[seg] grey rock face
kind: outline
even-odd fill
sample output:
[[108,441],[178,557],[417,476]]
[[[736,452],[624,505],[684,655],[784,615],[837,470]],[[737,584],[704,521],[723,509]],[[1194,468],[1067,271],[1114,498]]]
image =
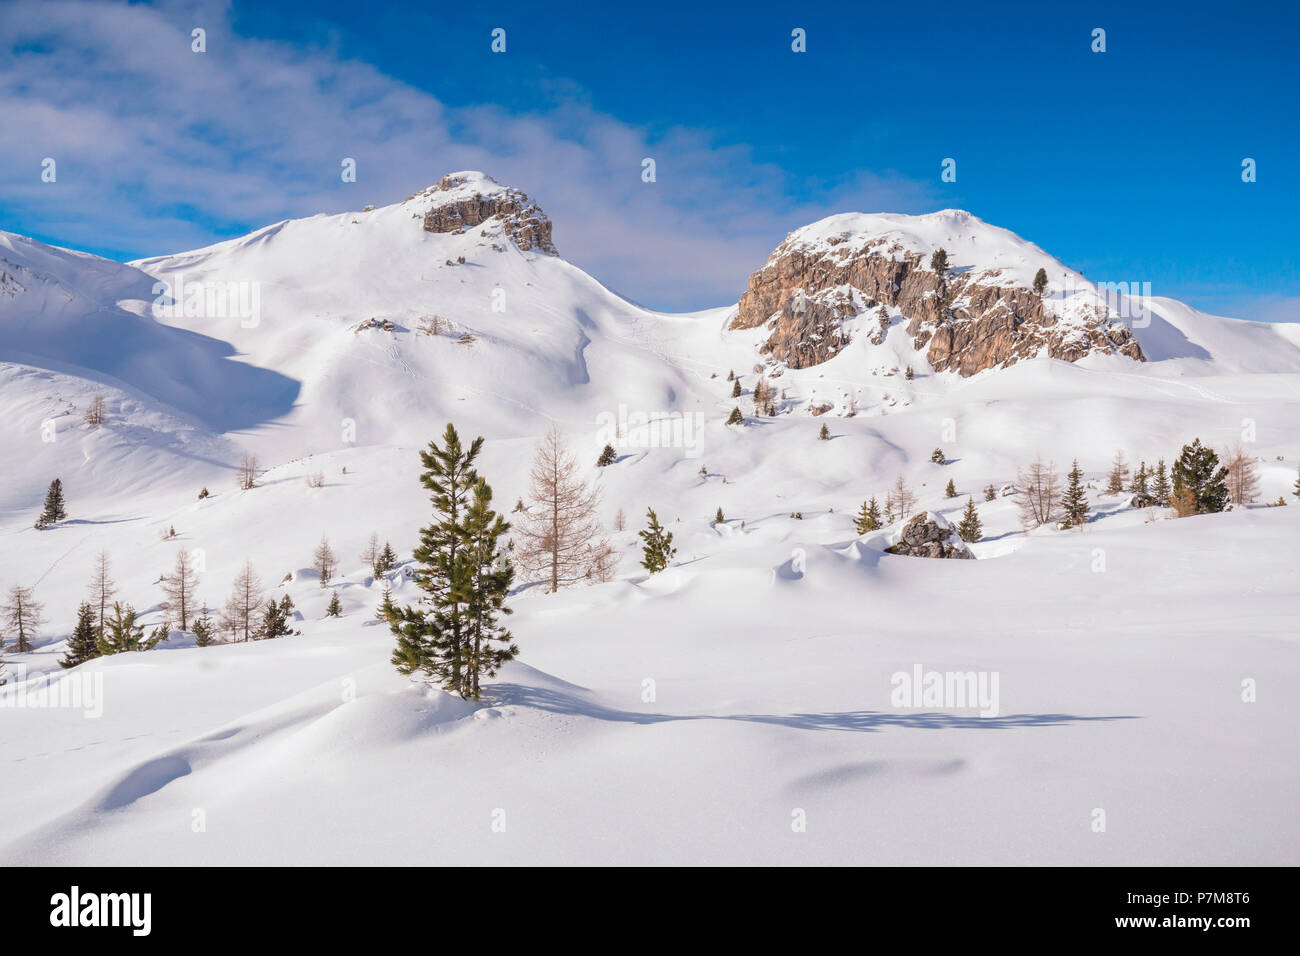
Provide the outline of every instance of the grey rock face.
[[973,559],[974,555],[960,538],[951,524],[940,516],[926,512],[912,516],[902,530],[898,542],[886,550],[892,554],[932,558]]

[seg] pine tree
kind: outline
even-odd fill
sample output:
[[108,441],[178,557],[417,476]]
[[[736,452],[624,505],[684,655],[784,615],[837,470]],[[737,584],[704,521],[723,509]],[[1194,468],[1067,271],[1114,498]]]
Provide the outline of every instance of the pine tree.
[[1108,482],[1106,490],[1107,494],[1119,494],[1123,492],[1129,473],[1129,467],[1124,454],[1122,450],[1116,452],[1112,464],[1112,468],[1108,478]]
[[1048,283],[1048,277],[1045,268],[1040,267],[1037,272],[1033,281],[1033,292],[1041,298],[1046,290]]
[[955,498],[957,495],[953,479],[949,479],[945,489],[945,497],[950,498]]
[[828,440],[830,437],[830,433],[827,424],[823,423],[821,426],[819,433],[819,440]]
[[1148,485],[1149,473],[1143,460],[1134,474],[1130,490],[1136,497],[1145,498],[1149,497]]
[[376,566],[376,572],[381,575],[393,571],[397,566],[397,556],[390,543],[386,541]]
[[178,615],[177,619],[181,630],[187,630],[194,599],[193,592],[198,582],[198,577],[193,564],[187,551],[180,548],[171,574],[163,576],[162,587],[167,598],[167,610],[174,612]]
[[481,679],[494,677],[503,664],[515,658],[519,652],[510,632],[498,623],[498,616],[513,613],[505,604],[514,576],[514,569],[499,542],[511,526],[491,508],[492,491],[484,479],[480,478],[475,486],[473,502],[468,510],[465,531],[467,559],[471,566],[471,588],[467,601],[469,628],[463,697],[480,700]]
[[994,501],[997,496],[997,491],[991,483],[985,490],[985,501]]
[[1192,504],[1195,514],[1222,512],[1229,502],[1229,493],[1226,481],[1229,469],[1220,466],[1217,454],[1207,446],[1202,446],[1198,437],[1189,445],[1185,445],[1171,470],[1174,495],[1180,498],[1184,508]]
[[1159,506],[1166,507],[1170,505],[1172,492],[1166,464],[1164,458],[1159,458],[1151,491],[1152,496]]
[[1082,473],[1076,458],[1068,475],[1067,487],[1061,499],[1061,505],[1064,512],[1064,517],[1060,525],[1065,528],[1077,528],[1081,529],[1086,522],[1089,509],[1082,480]]
[[15,635],[15,651],[21,653],[30,652],[35,648],[32,642],[40,628],[45,622],[42,615],[43,605],[35,600],[33,587],[24,587],[16,585],[9,589],[7,602],[0,606],[0,632],[7,631]]
[[727,425],[744,425],[744,418],[738,406],[736,406],[732,411],[726,422]]
[[854,520],[855,530],[859,536],[878,529],[881,525],[881,518],[880,509],[874,496],[868,501],[864,501],[857,516]]
[[914,379],[914,371],[912,367],[908,365],[905,371],[905,379],[910,381]]
[[479,478],[474,465],[484,442],[480,435],[465,449],[453,425],[448,423],[441,446],[434,440],[419,454],[424,468],[420,482],[430,491],[435,520],[420,530],[420,543],[413,553],[418,566],[413,579],[424,593],[419,606],[394,606],[387,596],[381,610],[398,642],[391,660],[400,672],[408,675],[418,669],[437,680],[445,690],[466,696],[464,677],[470,623],[467,601],[473,588],[473,563],[467,557],[466,523],[470,500]]
[[337,617],[341,616],[342,608],[340,600],[337,591],[333,591],[331,598],[326,610],[326,616],[331,617]]
[[617,559],[598,520],[599,494],[595,487],[587,484],[579,473],[577,464],[566,448],[558,428],[553,427],[538,446],[530,474],[529,495],[535,505],[520,518],[518,530],[519,549],[516,560],[523,571],[547,582],[549,592],[581,582],[603,582],[612,578]]
[[197,647],[206,647],[214,643],[214,626],[211,620],[208,607],[204,606],[193,624],[192,632],[195,636],[195,643]]
[[716,512],[714,520],[714,524],[725,524],[726,520],[723,509],[719,506]]
[[1300,498],[1300,466],[1297,467],[1297,477],[1293,487],[1293,494],[1298,498]]
[[968,496],[968,503],[964,511],[963,516],[958,526],[958,533],[962,540],[968,543],[978,541],[982,535],[982,524],[973,501],[973,496]]
[[599,457],[597,463],[597,467],[606,467],[615,463],[617,459],[617,452],[611,444],[606,444]]
[[56,477],[49,486],[45,500],[43,511],[36,523],[37,528],[47,528],[60,521],[65,520],[67,516],[61,480]]
[[289,619],[295,608],[290,596],[286,593],[278,603],[273,599],[266,601],[261,624],[256,633],[256,639],[265,640],[294,635],[301,633],[289,626]]
[[149,632],[148,636],[141,642],[137,650],[142,651],[146,651],[151,650],[161,643],[169,639],[171,626],[169,622],[165,621]]
[[130,604],[124,606],[116,600],[113,605],[113,612],[107,620],[104,633],[99,637],[98,643],[100,654],[106,655],[143,650],[146,642],[144,626],[137,624],[137,613]]
[[313,569],[318,572],[320,582],[319,586],[323,589],[327,586],[337,568],[337,558],[324,535],[322,538],[313,555]]
[[941,282],[944,280],[949,269],[949,263],[948,256],[945,249],[941,248],[933,253],[930,260],[930,269],[939,275]]
[[[384,590],[381,601],[376,610],[375,617],[381,621],[388,622],[390,618],[390,614],[395,608],[392,598],[391,586],[386,584]],[[417,667],[419,663],[418,655],[414,660]],[[406,671],[403,673],[408,673],[411,671]]]
[[664,570],[676,553],[676,548],[672,546],[673,535],[661,526],[653,509],[647,508],[648,528],[637,533],[644,540],[642,566],[651,574]]
[[210,496],[210,492],[206,487],[203,487],[198,495],[198,500],[202,500]]
[[742,394],[742,387],[739,379],[735,379],[731,394],[733,398],[739,398]]
[[934,463],[942,465],[946,464],[946,456],[942,449],[936,447],[932,453],[930,460]]
[[[774,407],[775,390],[764,376],[760,375],[754,387],[753,398],[754,413],[755,417],[765,416],[770,417],[775,414]],[[735,423],[743,424],[743,420]],[[733,424],[729,420],[728,424]]]
[[68,641],[65,656],[58,662],[64,669],[74,667],[99,655],[95,610],[89,602],[84,601],[79,605],[76,625]]

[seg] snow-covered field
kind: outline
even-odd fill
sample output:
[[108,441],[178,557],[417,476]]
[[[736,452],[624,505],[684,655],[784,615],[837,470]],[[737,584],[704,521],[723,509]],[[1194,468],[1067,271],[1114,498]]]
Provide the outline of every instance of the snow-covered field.
[[[1299,863],[1300,500],[1290,494],[1300,456],[1300,329],[1213,317],[1161,298],[1138,336],[1151,362],[1099,356],[1071,364],[1041,358],[966,378],[932,372],[897,325],[880,346],[862,335],[829,362],[772,379],[785,394],[777,416],[725,427],[733,405],[748,412],[763,331],[727,332],[735,305],[691,315],[660,315],[627,302],[559,257],[519,251],[492,221],[458,235],[423,232],[421,197],[377,210],[284,223],[209,249],[127,267],[0,234],[0,439],[8,450],[0,487],[0,586],[33,585],[49,621],[31,654],[4,653],[12,674],[57,674],[103,692],[94,709],[0,706],[0,860],[7,864],[100,863]],[[550,594],[522,585],[509,624],[522,652],[472,705],[399,674],[388,661],[394,638],[373,614],[386,583],[397,601],[415,601],[410,550],[431,514],[416,452],[449,422],[487,439],[479,467],[504,508],[527,493],[527,469],[539,437],[555,422],[602,495],[601,516],[623,558],[615,581]],[[98,552],[108,552],[120,593],[151,626],[162,620],[160,580],[181,547],[202,557],[200,597],[217,609],[248,558],[270,593],[293,596],[300,637],[198,648],[181,633],[155,651],[100,658],[67,673],[57,667]],[[1167,462],[1194,436],[1219,448],[1248,434],[1261,464],[1260,506],[1175,521],[1099,490],[1112,454]],[[900,525],[858,537],[851,515],[903,474],[924,508],[954,519],[973,494],[985,529],[973,561],[934,561],[883,554]],[[1014,496],[982,501],[1037,454],[1085,469],[1093,519],[1082,532],[1020,530]],[[895,676],[919,669],[996,679],[996,707],[899,706]],[[154,282],[235,282],[258,308],[216,315],[153,314]],[[623,433],[614,466],[594,467],[612,423],[641,415],[674,427],[678,442],[652,448]],[[667,572],[645,575],[636,534],[653,506],[679,549]],[[324,618],[329,595],[309,567],[322,534],[342,557],[342,618]],[[377,582],[358,556],[372,532],[394,543],[403,565]],[[64,483],[70,519],[46,531],[31,527],[52,477]],[[248,452],[267,470],[254,490],[237,490],[234,465]],[[94,393],[108,397],[108,423],[86,427],[80,415]],[[981,265],[978,239],[954,250],[954,266]],[[893,217],[922,238],[939,217]],[[448,321],[439,335],[418,331],[433,313]],[[733,400],[727,371],[739,374],[746,395]],[[1060,265],[1026,242],[1015,253]],[[399,823],[419,813],[419,836]]]

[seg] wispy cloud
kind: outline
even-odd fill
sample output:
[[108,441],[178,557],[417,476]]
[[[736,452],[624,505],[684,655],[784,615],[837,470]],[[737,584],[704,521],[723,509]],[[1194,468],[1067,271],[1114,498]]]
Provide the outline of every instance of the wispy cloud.
[[[618,290],[655,307],[684,308],[735,301],[747,277],[788,230],[837,211],[921,211],[938,207],[925,186],[885,171],[864,173],[813,191],[815,201],[791,200],[810,191],[774,165],[757,161],[745,146],[720,142],[710,131],[677,127],[653,132],[594,110],[581,90],[552,83],[553,106],[521,115],[490,104],[451,109],[429,93],[326,48],[303,48],[234,34],[227,3],[169,3],[154,7],[82,0],[18,1],[0,8],[0,137],[6,144],[0,163],[8,228],[31,231],[68,245],[112,250],[124,255],[162,254],[202,245],[276,220],[395,202],[453,169],[476,168],[531,193],[551,215],[560,253]],[[191,53],[190,30],[197,25],[207,30],[207,53]],[[40,182],[41,160],[49,156],[58,162],[57,184]],[[342,158],[357,160],[357,183],[339,181]],[[642,158],[657,160],[657,183],[641,182]]]

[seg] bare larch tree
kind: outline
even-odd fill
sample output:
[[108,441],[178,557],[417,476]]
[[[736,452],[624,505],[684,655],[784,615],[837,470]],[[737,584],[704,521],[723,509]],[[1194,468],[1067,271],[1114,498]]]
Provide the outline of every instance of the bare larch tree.
[[326,538],[323,536],[320,543],[314,552],[313,567],[320,575],[320,587],[326,587],[337,569],[338,561]]
[[0,608],[0,627],[15,638],[15,652],[31,652],[34,648],[32,642],[44,620],[42,616],[43,606],[34,599],[34,588],[15,585],[9,589],[7,601]]
[[249,490],[255,486],[258,473],[258,462],[256,456],[246,453],[242,458],[237,470],[238,484],[241,490]]
[[83,417],[84,423],[89,426],[96,427],[103,424],[106,416],[106,405],[105,398],[102,394],[98,394],[93,397],[88,405]]
[[168,601],[167,609],[176,615],[181,630],[188,631],[188,624],[195,601],[194,592],[198,582],[198,577],[195,566],[188,552],[182,548],[178,552],[172,572],[163,576],[162,587]]
[[256,635],[258,613],[264,602],[264,593],[251,561],[248,561],[235,580],[231,594],[227,601],[223,619],[223,627],[232,634],[234,640],[247,641]]
[[1240,443],[1234,443],[1225,450],[1224,462],[1228,470],[1227,481],[1230,499],[1235,505],[1244,505],[1255,501],[1260,493],[1259,465],[1257,457],[1247,454]]
[[1016,489],[1021,494],[1018,502],[1021,524],[1024,529],[1029,530],[1051,522],[1054,517],[1060,496],[1059,477],[1054,468],[1054,463],[1043,461],[1039,455],[1027,468],[1017,472]]
[[360,556],[360,560],[371,569],[373,574],[377,577],[379,573],[378,566],[382,552],[380,542],[377,533],[372,533],[365,548]]
[[554,425],[538,446],[530,473],[530,498],[533,504],[522,516],[516,527],[520,542],[515,561],[524,572],[547,581],[551,592],[575,583],[607,581],[612,577],[616,559],[596,515],[600,495],[579,476],[576,462],[565,446],[561,432]]
[[897,511],[897,516],[901,519],[907,519],[917,500],[915,496],[907,486],[903,474],[898,474],[892,493],[893,504]]
[[103,637],[108,608],[112,605],[117,590],[116,585],[111,576],[109,558],[106,551],[101,551],[97,556],[90,583],[91,596],[90,601],[96,612],[97,624],[96,637]]

